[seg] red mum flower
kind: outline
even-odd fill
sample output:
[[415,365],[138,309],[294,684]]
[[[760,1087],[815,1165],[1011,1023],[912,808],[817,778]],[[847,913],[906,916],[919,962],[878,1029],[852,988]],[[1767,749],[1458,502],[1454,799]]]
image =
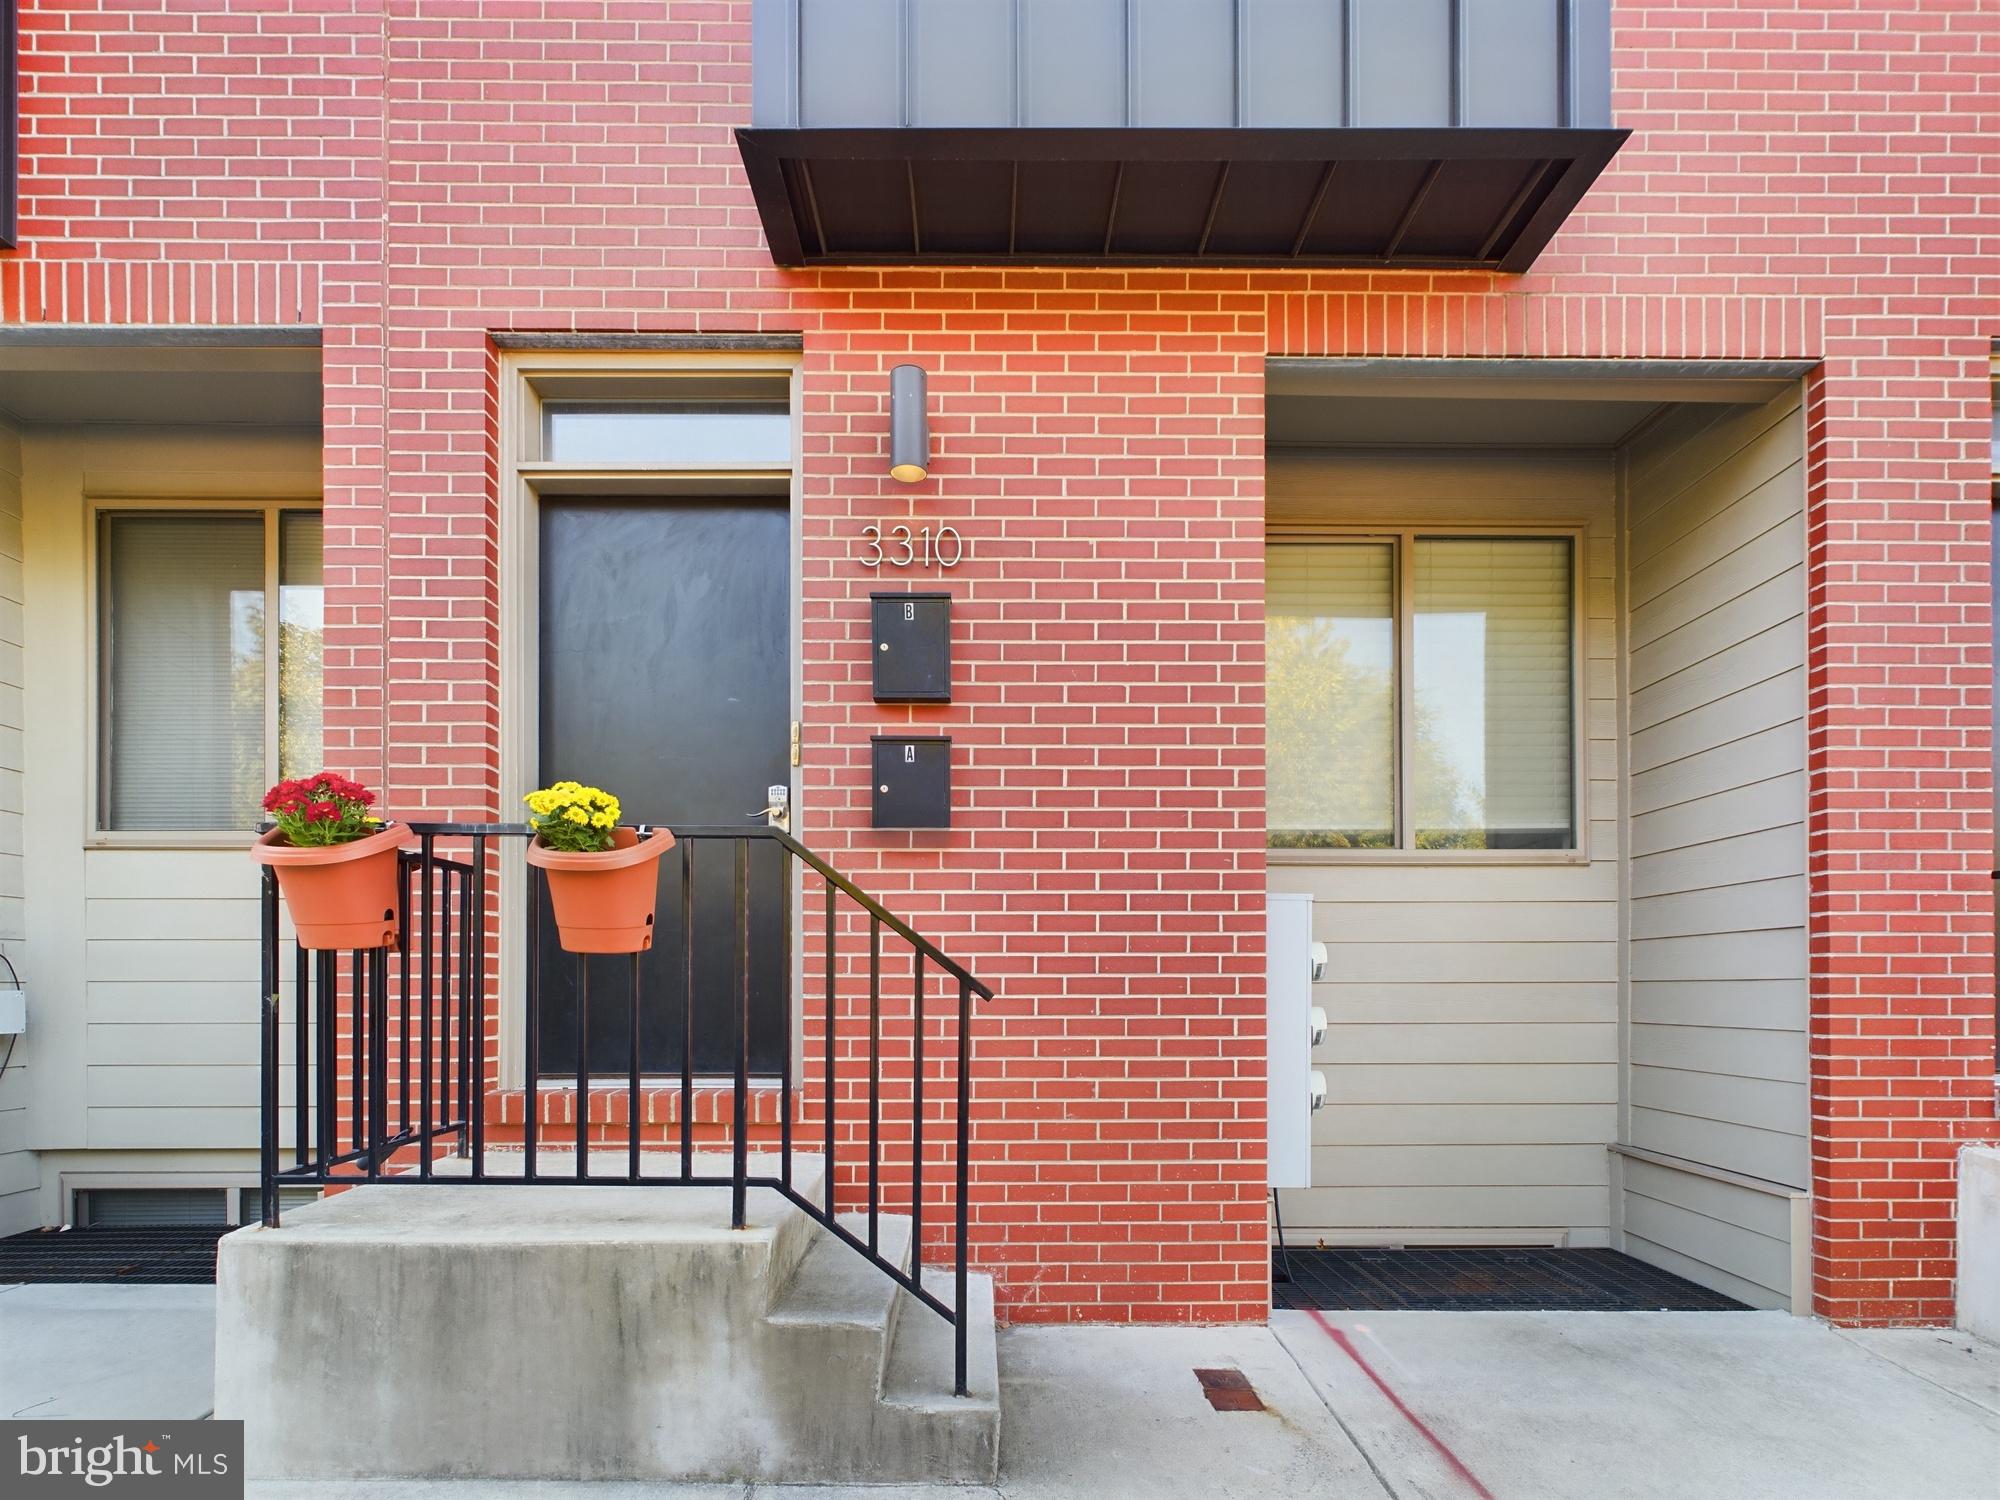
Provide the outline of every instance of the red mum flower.
[[263,804],[266,811],[287,810],[296,805],[302,794],[301,784],[295,780],[283,780],[272,787],[265,797]]

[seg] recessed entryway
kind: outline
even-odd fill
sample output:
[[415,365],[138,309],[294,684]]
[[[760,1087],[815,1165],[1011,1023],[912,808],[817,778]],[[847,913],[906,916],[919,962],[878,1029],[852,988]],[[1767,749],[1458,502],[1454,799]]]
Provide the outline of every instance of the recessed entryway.
[[[1383,1245],[1450,1257],[1463,1244],[1507,1247],[1464,1269],[1505,1292],[1507,1254],[1546,1283],[1517,1306],[1551,1306],[1568,1260],[1539,1261],[1550,1245],[1628,1254],[1737,1303],[1800,1310],[1809,1304],[1805,622],[1806,366],[1659,361],[1283,360],[1267,367],[1267,817],[1271,892],[1308,895],[1325,960],[1311,999],[1327,1018],[1313,1064],[1326,1078],[1326,1105],[1314,1117],[1311,1186],[1282,1183],[1283,1222],[1293,1244],[1324,1243],[1348,1259]],[[1385,1264],[1384,1306],[1430,1306],[1421,1259]]]

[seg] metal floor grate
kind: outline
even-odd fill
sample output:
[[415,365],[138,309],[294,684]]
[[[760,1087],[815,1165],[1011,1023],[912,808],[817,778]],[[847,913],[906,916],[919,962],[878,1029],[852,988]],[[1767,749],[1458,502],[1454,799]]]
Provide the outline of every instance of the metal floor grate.
[[0,1283],[93,1283],[112,1282],[201,1284],[215,1281],[216,1241],[233,1226],[205,1225],[201,1226],[111,1226],[65,1230],[35,1230],[0,1239]]
[[1273,1251],[1273,1304],[1277,1308],[1360,1311],[1411,1310],[1458,1311],[1747,1311],[1742,1303],[1614,1250],[1480,1247],[1451,1248],[1291,1250],[1289,1282],[1274,1279],[1284,1273],[1284,1260]]

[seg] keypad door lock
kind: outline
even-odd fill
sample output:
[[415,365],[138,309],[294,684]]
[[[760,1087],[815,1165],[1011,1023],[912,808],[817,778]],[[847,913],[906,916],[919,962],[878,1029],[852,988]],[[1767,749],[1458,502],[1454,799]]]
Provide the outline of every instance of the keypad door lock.
[[751,817],[764,816],[768,826],[790,834],[792,825],[790,806],[789,787],[784,784],[772,784],[767,787],[767,805],[758,812],[752,813]]

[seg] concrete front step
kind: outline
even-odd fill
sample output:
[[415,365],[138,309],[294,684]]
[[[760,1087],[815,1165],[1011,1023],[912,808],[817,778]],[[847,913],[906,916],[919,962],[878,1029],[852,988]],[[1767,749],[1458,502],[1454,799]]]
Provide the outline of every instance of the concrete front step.
[[[974,1279],[970,1396],[954,1398],[951,1327],[777,1192],[751,1190],[748,1229],[729,1230],[728,1189],[452,1184],[361,1187],[286,1214],[280,1229],[245,1228],[223,1239],[218,1264],[217,1416],[245,1420],[248,1472],[258,1478],[400,1477],[630,1479],[844,1483],[912,1481],[991,1483],[997,1466],[999,1417],[990,1282]],[[909,1266],[908,1220],[884,1215],[880,1248],[892,1265]],[[818,1201],[820,1162],[797,1156],[793,1180],[804,1197]],[[930,1269],[924,1282],[935,1294],[950,1278]],[[492,1152],[488,1172],[507,1176],[509,1164]],[[539,1170],[557,1171],[556,1153],[541,1154]]]
[[[840,1446],[853,1450],[847,1473],[876,1482],[932,1482],[991,1483],[997,1471],[1000,1412],[991,1278],[969,1277],[968,1395],[954,1395],[955,1359],[953,1327],[833,1235],[817,1229],[817,1237],[767,1321],[792,1331],[798,1345],[826,1363],[872,1372],[875,1386],[868,1404],[856,1403],[850,1391],[828,1391],[824,1420],[847,1426]],[[910,1222],[906,1215],[880,1216],[877,1253],[907,1273],[910,1266]],[[950,1306],[953,1301],[951,1276],[932,1267],[922,1278],[927,1291]],[[841,1214],[841,1226],[865,1242],[866,1214]]]

